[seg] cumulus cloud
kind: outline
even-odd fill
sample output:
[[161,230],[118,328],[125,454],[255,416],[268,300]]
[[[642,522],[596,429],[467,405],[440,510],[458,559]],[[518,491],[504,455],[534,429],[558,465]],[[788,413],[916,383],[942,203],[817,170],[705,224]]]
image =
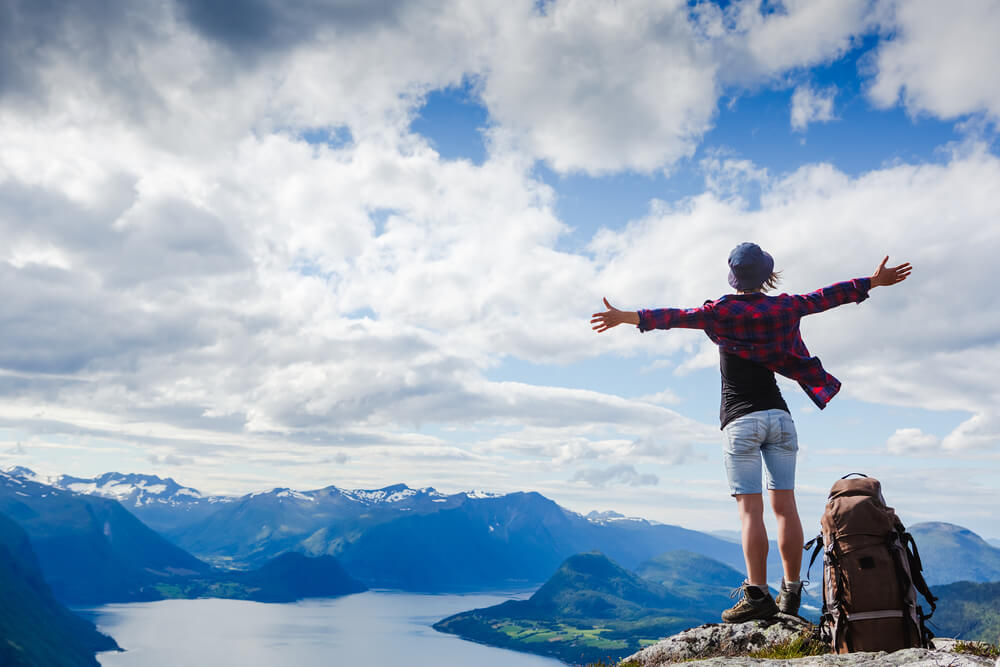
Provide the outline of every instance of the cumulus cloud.
[[584,482],[596,487],[602,487],[608,484],[620,484],[634,486],[653,486],[659,484],[659,479],[656,475],[647,473],[643,474],[638,472],[632,464],[619,464],[602,469],[596,468],[584,469],[576,472],[571,481]]
[[791,69],[809,66],[829,61],[856,45],[857,38],[872,28],[879,16],[872,0],[788,0],[778,3],[762,2],[758,0],[741,0],[722,7],[715,3],[699,3],[694,10],[700,30],[713,41],[720,64],[720,79],[727,84],[750,86],[759,84],[761,80],[781,75]]
[[803,85],[796,88],[792,96],[791,105],[791,125],[794,130],[804,131],[809,124],[815,122],[826,122],[834,119],[833,104],[836,93],[836,88],[832,87],[818,91],[814,90],[809,86]]
[[886,444],[889,452],[893,454],[930,453],[940,450],[941,439],[935,435],[926,433],[916,428],[903,428],[895,431],[888,439]]
[[699,165],[703,172],[706,189],[721,198],[726,199],[738,197],[748,201],[752,192],[759,191],[760,187],[768,181],[768,170],[757,165],[748,159],[735,157],[723,150],[714,150],[709,152],[708,156],[702,159]]
[[888,15],[884,22],[885,29],[893,31],[893,39],[880,42],[874,61],[875,74],[869,92],[871,99],[882,107],[892,106],[901,100],[911,113],[928,113],[947,119],[982,112],[995,120],[1000,118],[1000,73],[994,65],[1000,58],[1000,42],[995,38],[1000,30],[1000,6],[991,0],[970,0],[960,3],[944,4],[930,0],[887,1]]
[[180,0],[141,7],[54,2],[42,5],[14,0],[7,4],[5,49],[0,54],[0,76],[12,90],[65,114],[80,114],[92,99],[102,102],[85,111],[92,129],[118,130],[123,119],[142,124],[161,149],[211,155],[251,131],[261,135],[288,128],[346,128],[351,137],[392,134],[405,127],[427,92],[468,81],[490,115],[489,147],[493,151],[513,150],[548,161],[556,170],[604,173],[622,169],[649,171],[666,167],[691,154],[713,122],[719,96],[726,86],[753,87],[786,71],[835,58],[872,26],[870,1],[783,2],[776,12],[754,0],[732,3],[724,10],[709,2],[690,7],[682,1],[610,4],[594,0],[569,0],[539,7],[533,0],[475,3],[424,1],[255,2],[244,5]]
[[994,409],[988,409],[977,413],[961,424],[943,439],[943,445],[946,450],[997,449],[1000,444],[1000,414]]
[[481,97],[501,127],[559,171],[583,170],[594,174],[628,168],[647,172],[691,154],[715,113],[718,92],[710,49],[688,20],[688,8],[682,1],[619,4],[590,0],[551,3],[544,15],[526,19],[527,5],[518,12],[504,12],[499,24],[497,50],[492,56]]

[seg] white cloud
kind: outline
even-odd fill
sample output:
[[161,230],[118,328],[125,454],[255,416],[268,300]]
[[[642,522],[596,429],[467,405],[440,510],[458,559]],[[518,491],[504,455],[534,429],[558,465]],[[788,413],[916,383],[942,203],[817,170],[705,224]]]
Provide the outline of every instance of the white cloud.
[[719,354],[717,346],[709,341],[705,340],[699,346],[696,354],[684,360],[674,371],[675,375],[683,377],[696,370],[716,367],[719,363]]
[[792,96],[790,117],[792,129],[803,132],[811,122],[826,122],[834,119],[833,104],[836,93],[836,88],[832,87],[817,91],[807,85],[797,86]]
[[890,10],[883,29],[893,32],[893,38],[880,42],[874,62],[876,73],[869,92],[871,99],[881,107],[894,106],[900,99],[912,113],[926,112],[945,119],[976,113],[986,113],[995,120],[1000,118],[1000,74],[994,64],[1000,60],[1000,6],[993,0],[967,0],[957,3],[943,3],[932,0],[898,0],[885,3]]
[[768,181],[768,171],[749,160],[735,157],[722,150],[710,151],[706,158],[702,159],[699,165],[704,172],[705,188],[722,199],[740,197],[747,201],[749,192],[758,189]]
[[895,431],[888,439],[886,444],[889,452],[893,454],[928,453],[940,451],[941,442],[940,438],[932,434],[925,433],[921,430],[916,428],[903,428]]
[[780,3],[764,3],[759,0],[744,0],[731,3],[723,10],[714,3],[699,3],[695,9],[701,30],[714,41],[720,66],[719,76],[724,83],[745,86],[758,85],[761,80],[782,75],[789,70],[830,61],[854,46],[856,38],[870,29],[876,20],[875,8],[870,0],[786,0]]
[[601,469],[595,468],[583,469],[576,472],[571,481],[577,482],[582,481],[596,487],[602,487],[608,484],[624,484],[632,486],[647,486],[659,484],[659,479],[656,475],[648,473],[639,473],[632,464],[620,464]]
[[681,403],[682,401],[681,397],[674,391],[670,389],[666,389],[656,393],[642,396],[637,400],[664,405],[675,405]]
[[989,409],[978,412],[955,428],[943,441],[943,447],[947,450],[967,450],[1000,449],[1000,413],[995,409]]
[[[757,1],[736,2],[724,11],[707,2],[692,8],[680,0],[610,4],[596,0],[568,0],[539,8],[533,0],[483,2],[395,2],[299,6],[264,2],[240,9],[240,21],[228,20],[226,8],[182,0],[136,8],[111,6],[88,10],[69,3],[52,3],[36,14],[24,12],[8,30],[9,49],[0,52],[0,68],[18,92],[54,113],[87,121],[89,129],[125,141],[136,138],[121,123],[140,125],[150,144],[168,153],[188,153],[209,161],[252,132],[261,137],[282,130],[347,128],[353,138],[396,141],[428,91],[469,81],[491,114],[490,150],[502,152],[511,149],[548,161],[558,171],[657,170],[691,154],[712,123],[722,86],[753,87],[788,70],[832,59],[873,24],[868,1],[785,2],[777,12],[766,12]],[[32,48],[44,53],[33,66],[16,55]]]
[[691,154],[715,113],[718,92],[711,52],[689,23],[687,5],[677,0],[666,2],[609,3],[598,0],[576,0],[551,4],[545,16],[533,15],[529,2],[499,14],[498,35],[482,90],[482,98],[500,125],[531,153],[548,161],[559,171],[583,170],[593,174],[628,169],[649,171]]

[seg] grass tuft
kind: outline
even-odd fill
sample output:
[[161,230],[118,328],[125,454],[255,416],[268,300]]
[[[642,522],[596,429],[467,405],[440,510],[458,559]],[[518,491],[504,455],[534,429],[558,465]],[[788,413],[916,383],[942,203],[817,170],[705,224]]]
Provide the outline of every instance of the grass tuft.
[[750,653],[750,657],[766,659],[791,659],[803,657],[823,655],[831,652],[828,645],[807,635],[800,635],[790,639]]
[[968,654],[993,659],[1000,658],[1000,646],[984,642],[958,640],[955,644],[952,650],[956,653]]

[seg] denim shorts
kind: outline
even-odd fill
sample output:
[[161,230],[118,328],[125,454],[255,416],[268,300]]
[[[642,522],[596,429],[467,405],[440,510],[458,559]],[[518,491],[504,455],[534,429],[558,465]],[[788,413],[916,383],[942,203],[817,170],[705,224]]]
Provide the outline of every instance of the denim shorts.
[[796,458],[798,449],[797,436],[793,420],[788,412],[778,409],[753,412],[735,419],[724,427],[724,460],[732,495],[762,493],[761,461],[762,457],[767,479],[766,487],[771,490],[794,490]]

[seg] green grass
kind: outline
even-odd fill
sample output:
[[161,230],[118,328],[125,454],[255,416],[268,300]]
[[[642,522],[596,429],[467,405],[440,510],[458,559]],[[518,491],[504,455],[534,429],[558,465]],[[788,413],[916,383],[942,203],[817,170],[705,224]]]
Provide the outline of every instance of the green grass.
[[955,653],[963,653],[993,659],[1000,657],[1000,646],[984,642],[968,641],[963,641],[959,640],[955,645],[953,649]]
[[750,653],[750,657],[765,659],[791,659],[810,656],[815,656],[830,653],[829,645],[814,639],[807,635],[800,635],[790,639]]
[[508,620],[505,622],[494,625],[494,629],[502,633],[511,639],[529,643],[558,642],[575,642],[582,645],[600,649],[623,649],[627,647],[627,642],[622,639],[611,639],[603,637],[602,633],[608,632],[609,628],[597,627],[577,627],[564,623],[546,623],[532,622],[522,625]]

